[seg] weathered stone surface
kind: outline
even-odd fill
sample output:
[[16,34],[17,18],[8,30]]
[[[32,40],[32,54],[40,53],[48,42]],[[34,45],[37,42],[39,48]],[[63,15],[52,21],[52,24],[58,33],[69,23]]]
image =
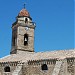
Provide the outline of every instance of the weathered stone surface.
[[52,75],[58,75],[60,71],[61,66],[63,61],[61,60],[60,60],[56,61],[56,62]]
[[[11,54],[0,59],[0,75],[75,75],[75,49],[67,50],[58,50],[54,51],[42,52],[34,52],[34,32],[35,26],[33,21],[32,23],[32,19],[29,14],[27,10],[23,9],[24,10],[21,10],[19,14],[15,23],[13,23],[12,28],[12,43]],[[7,72],[6,73],[5,69],[8,65],[9,69],[9,72]],[[28,34],[27,35],[25,38],[24,34]],[[27,42],[26,46],[24,43],[26,43]],[[8,67],[7,70],[8,71]]]

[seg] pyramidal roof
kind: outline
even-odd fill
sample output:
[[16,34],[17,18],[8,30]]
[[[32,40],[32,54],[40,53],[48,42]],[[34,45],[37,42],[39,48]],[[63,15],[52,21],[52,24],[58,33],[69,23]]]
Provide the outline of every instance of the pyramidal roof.
[[18,16],[20,17],[23,16],[30,17],[30,15],[28,11],[24,8],[19,12]]

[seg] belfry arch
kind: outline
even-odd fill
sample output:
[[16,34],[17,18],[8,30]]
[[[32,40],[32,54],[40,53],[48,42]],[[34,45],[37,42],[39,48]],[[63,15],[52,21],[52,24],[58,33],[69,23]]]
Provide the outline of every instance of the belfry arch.
[[28,45],[28,34],[24,34],[24,44],[25,46]]

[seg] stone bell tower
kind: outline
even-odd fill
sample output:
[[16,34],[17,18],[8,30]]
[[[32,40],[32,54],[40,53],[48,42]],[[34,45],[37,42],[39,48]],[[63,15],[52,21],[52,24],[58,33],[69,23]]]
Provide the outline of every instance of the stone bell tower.
[[10,54],[11,52],[11,54],[15,53],[19,53],[17,52],[21,51],[34,52],[34,34],[35,24],[36,23],[32,22],[32,18],[30,16],[29,12],[24,8],[23,8],[18,15],[16,19],[16,22],[12,24],[12,46]]

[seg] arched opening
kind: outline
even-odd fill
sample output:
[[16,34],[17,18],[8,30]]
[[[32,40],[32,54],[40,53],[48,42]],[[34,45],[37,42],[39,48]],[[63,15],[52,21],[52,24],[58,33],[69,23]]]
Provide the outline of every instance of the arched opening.
[[45,64],[44,64],[41,66],[42,70],[48,70],[48,66]]
[[26,17],[25,19],[25,23],[28,23],[28,19]]
[[28,45],[28,35],[26,34],[24,34],[24,44],[25,46]]
[[10,67],[8,66],[7,65],[4,69],[5,72],[10,72]]
[[13,46],[15,46],[15,37],[13,37]]

